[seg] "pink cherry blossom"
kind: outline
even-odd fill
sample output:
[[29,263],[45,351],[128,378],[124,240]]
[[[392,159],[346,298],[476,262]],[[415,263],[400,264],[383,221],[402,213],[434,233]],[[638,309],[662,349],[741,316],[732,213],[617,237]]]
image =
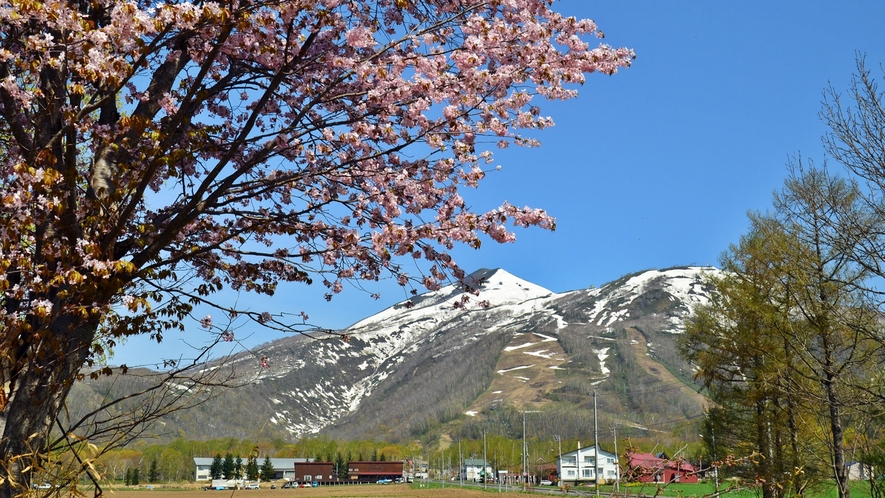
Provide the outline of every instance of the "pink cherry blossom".
[[[0,317],[5,380],[15,371],[19,381],[1,386],[9,410],[17,410],[17,386],[70,385],[67,375],[93,363],[122,338],[141,333],[159,340],[184,327],[198,305],[234,320],[245,315],[268,327],[299,332],[315,330],[305,319],[293,325],[219,297],[222,290],[274,295],[292,284],[323,283],[329,300],[352,285],[373,294],[372,283],[389,277],[406,287],[416,283],[431,290],[466,274],[448,253],[458,242],[478,249],[485,241],[514,242],[513,227],[555,228],[555,218],[541,209],[508,205],[478,213],[463,201],[463,189],[481,188],[496,148],[539,145],[532,133],[554,125],[538,106],[548,99],[572,99],[589,73],[613,74],[633,64],[633,51],[598,43],[595,22],[561,16],[548,0],[282,0],[278,2],[138,2],[133,0],[53,1],[4,0],[0,10],[0,117],[4,146],[0,152],[0,292],[4,293]],[[49,432],[52,413],[16,428],[38,448]],[[404,257],[418,268],[410,275],[401,265]],[[211,330],[213,317],[206,315],[198,325]],[[60,409],[63,395],[45,401]]]

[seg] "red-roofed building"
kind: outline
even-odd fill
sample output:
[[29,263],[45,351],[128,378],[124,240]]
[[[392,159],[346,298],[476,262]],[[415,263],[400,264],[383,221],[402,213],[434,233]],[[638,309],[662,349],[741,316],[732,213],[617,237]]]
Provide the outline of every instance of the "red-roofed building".
[[689,462],[679,459],[667,459],[656,456],[650,453],[635,453],[630,455],[628,464],[629,468],[627,475],[629,480],[643,482],[656,482],[665,483],[669,482],[692,483],[698,483],[698,477],[695,469]]

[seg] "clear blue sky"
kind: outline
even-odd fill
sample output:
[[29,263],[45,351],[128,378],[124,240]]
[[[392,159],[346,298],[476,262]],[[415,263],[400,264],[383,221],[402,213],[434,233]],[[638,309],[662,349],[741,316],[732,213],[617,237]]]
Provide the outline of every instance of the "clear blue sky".
[[[885,58],[885,2],[874,0],[845,2],[799,1],[684,2],[563,0],[555,7],[566,14],[594,19],[606,34],[606,44],[633,48],[638,56],[633,67],[611,77],[591,74],[578,99],[563,103],[541,103],[543,113],[553,117],[557,125],[539,136],[543,144],[540,149],[511,148],[495,155],[503,170],[491,173],[480,190],[464,195],[477,210],[493,209],[503,201],[544,208],[558,218],[557,232],[518,230],[516,243],[502,246],[488,240],[479,251],[459,248],[454,256],[468,272],[483,267],[501,267],[517,276],[557,292],[597,286],[634,271],[688,264],[716,264],[720,254],[747,230],[747,211],[768,209],[773,191],[781,187],[789,156],[799,153],[820,163],[824,158],[820,138],[826,129],[817,117],[826,86],[845,90],[855,69],[855,53],[866,54],[867,67],[880,79]],[[327,304],[322,286],[285,288],[273,299],[240,296],[239,300],[260,311],[306,311],[315,324],[340,329],[405,298],[398,286],[385,284],[370,289],[382,291],[382,299],[375,301],[364,292],[349,288]],[[168,333],[162,348],[150,346],[141,338],[119,348],[114,363],[151,364],[161,356],[190,355],[183,342],[200,345],[205,339],[198,326],[189,324],[189,333]],[[250,346],[280,337],[255,328],[237,330]]]

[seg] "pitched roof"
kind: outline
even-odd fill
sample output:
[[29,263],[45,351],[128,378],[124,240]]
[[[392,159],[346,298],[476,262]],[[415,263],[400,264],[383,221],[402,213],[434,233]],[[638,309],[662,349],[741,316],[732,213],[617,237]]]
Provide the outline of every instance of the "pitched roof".
[[[595,450],[595,446],[586,446],[578,449],[567,452],[563,452],[561,456],[569,456],[573,455],[590,453],[594,453],[593,450]],[[599,453],[600,457],[605,457],[617,459],[617,455],[613,453],[604,450],[600,448]]]
[[[304,463],[310,461],[310,459],[302,458],[271,458],[270,461],[276,470],[288,469],[293,468],[294,463]],[[193,457],[194,464],[198,466],[210,466],[215,458],[207,457]],[[259,466],[263,464],[265,458],[259,458],[255,460]],[[247,459],[243,458],[243,463],[246,463]]]
[[694,472],[694,468],[688,461],[676,459],[677,460],[671,460],[658,457],[650,453],[634,453],[630,455],[629,466],[647,469],[674,469],[686,472]]

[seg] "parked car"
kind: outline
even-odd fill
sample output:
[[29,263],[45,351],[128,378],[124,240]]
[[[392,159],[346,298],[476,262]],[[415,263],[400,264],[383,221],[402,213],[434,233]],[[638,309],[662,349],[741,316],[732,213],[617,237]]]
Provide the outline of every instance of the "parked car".
[[286,481],[282,486],[283,489],[295,488],[298,487],[298,484],[294,482],[290,481]]
[[545,486],[552,486],[553,484],[553,482],[545,479],[540,481],[540,485]]
[[393,482],[391,479],[383,478],[384,479],[380,479],[376,482],[379,484],[389,484]]
[[259,483],[249,483],[245,485],[245,489],[248,490],[256,489],[260,489],[260,487]]

